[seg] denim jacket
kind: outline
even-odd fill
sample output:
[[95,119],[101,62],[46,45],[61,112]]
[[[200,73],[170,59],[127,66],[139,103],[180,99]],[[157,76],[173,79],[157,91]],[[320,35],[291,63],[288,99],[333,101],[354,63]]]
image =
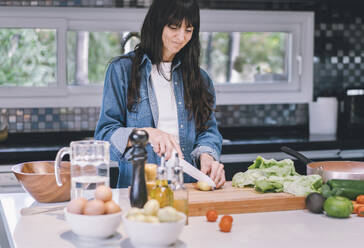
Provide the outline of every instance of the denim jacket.
[[[134,105],[132,111],[127,110],[127,93],[128,85],[131,80],[131,70],[132,62],[130,58],[119,58],[111,62],[106,72],[102,104],[99,118],[95,132],[95,139],[109,141],[111,145],[110,148],[110,156],[111,160],[117,161],[119,168],[118,187],[126,187],[131,184],[132,172],[132,166],[130,160],[130,149],[127,149],[128,138],[134,128],[152,127],[156,127],[158,122],[158,104],[151,84],[150,77],[152,66],[151,62],[147,55],[144,55],[141,64],[141,74],[140,97],[139,102]],[[200,132],[196,130],[194,119],[188,119],[188,111],[185,107],[183,93],[183,86],[182,75],[179,62],[172,69],[172,79],[177,108],[177,112],[179,129],[179,143],[185,160],[195,165],[202,153],[209,153],[214,159],[218,161],[221,152],[222,138],[218,130],[216,120],[213,112],[206,124],[207,130]],[[146,147],[148,154],[147,162],[150,163],[160,164],[160,158],[153,150],[149,143]],[[201,69],[201,73],[206,85],[216,98],[213,84],[206,72]],[[187,175],[183,175],[186,183],[195,181]],[[127,56],[134,56],[134,52],[130,52]]]

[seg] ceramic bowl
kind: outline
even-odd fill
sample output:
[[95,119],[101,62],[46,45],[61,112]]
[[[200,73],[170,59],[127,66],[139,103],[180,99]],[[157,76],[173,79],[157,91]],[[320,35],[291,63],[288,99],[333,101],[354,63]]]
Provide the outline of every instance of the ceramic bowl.
[[130,220],[126,218],[126,215],[123,215],[122,220],[124,229],[132,244],[136,247],[165,247],[170,245],[176,242],[183,229],[185,225],[186,219],[186,215],[180,213],[183,217],[182,219],[176,222],[152,223],[142,222]]
[[121,222],[121,212],[116,213],[112,214],[96,215],[85,215],[69,213],[66,207],[64,210],[65,218],[71,229],[74,233],[82,237],[93,238],[107,238],[114,234],[119,226]]
[[61,202],[70,200],[70,162],[62,162],[60,168],[61,178],[63,186],[59,187],[56,182],[54,171],[54,161],[35,161],[33,162],[27,162],[15,165],[12,167],[12,171],[18,180],[21,184],[24,190],[30,194],[36,201],[44,203],[57,202]]

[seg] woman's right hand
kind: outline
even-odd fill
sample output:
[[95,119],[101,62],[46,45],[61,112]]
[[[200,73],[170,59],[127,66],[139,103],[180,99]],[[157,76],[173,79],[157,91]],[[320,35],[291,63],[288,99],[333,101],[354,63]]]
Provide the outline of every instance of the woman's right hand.
[[179,158],[183,158],[183,155],[180,147],[179,144],[176,139],[173,135],[160,130],[160,129],[148,127],[147,128],[143,128],[148,134],[149,138],[149,142],[152,146],[155,153],[156,153],[161,157],[164,153],[166,161],[170,159],[173,153],[173,150],[176,150]]

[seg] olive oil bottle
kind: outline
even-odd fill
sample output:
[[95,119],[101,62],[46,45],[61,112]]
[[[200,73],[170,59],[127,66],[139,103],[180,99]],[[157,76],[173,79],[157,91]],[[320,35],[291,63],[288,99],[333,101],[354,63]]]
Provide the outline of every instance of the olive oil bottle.
[[161,165],[158,167],[157,172],[157,178],[155,187],[151,190],[150,197],[152,199],[156,199],[159,203],[161,208],[168,206],[173,206],[174,195],[172,190],[168,184],[167,173],[167,169],[164,158],[162,157]]
[[173,207],[178,211],[183,212],[186,216],[186,226],[188,223],[188,191],[184,185],[183,174],[183,170],[181,166],[180,168],[179,161],[177,154],[175,158],[174,175],[174,179],[172,184],[172,188],[174,197]]
[[152,190],[156,185],[157,173],[157,165],[152,163],[146,163],[145,166],[145,177],[147,190],[148,196],[148,201],[151,197],[150,198]]

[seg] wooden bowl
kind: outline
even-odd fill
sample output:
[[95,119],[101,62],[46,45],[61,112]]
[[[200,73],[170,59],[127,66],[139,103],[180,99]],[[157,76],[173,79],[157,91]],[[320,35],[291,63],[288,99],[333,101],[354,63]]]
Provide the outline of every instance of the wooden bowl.
[[54,161],[35,161],[33,162],[27,162],[15,165],[12,168],[12,170],[18,180],[21,184],[25,191],[27,191],[33,198],[39,202],[45,203],[56,202],[61,202],[70,200],[70,188],[71,184],[70,173],[70,162],[62,162],[61,165],[60,174],[63,185],[60,187],[57,185],[54,172]]

